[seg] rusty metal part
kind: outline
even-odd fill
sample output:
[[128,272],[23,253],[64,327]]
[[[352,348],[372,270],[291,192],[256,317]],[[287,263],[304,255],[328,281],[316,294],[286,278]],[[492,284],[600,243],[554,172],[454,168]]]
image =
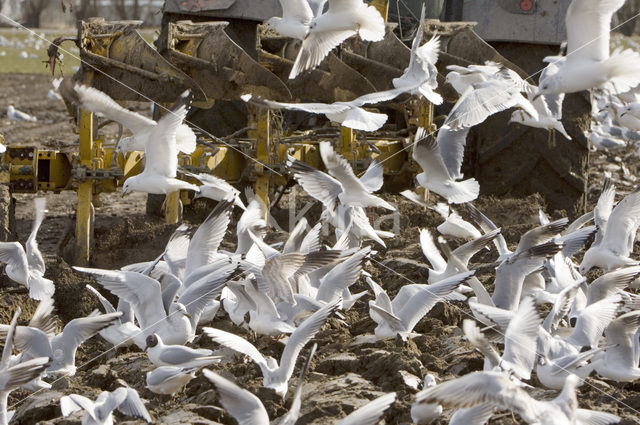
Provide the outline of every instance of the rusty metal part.
[[365,94],[375,91],[376,87],[362,75],[338,59],[334,54],[330,54],[326,63],[328,70],[318,68],[302,74],[292,81],[288,77],[294,61],[274,55],[263,50],[259,50],[260,60],[263,65],[270,69],[284,81],[286,81],[293,98],[297,101],[306,102],[310,101],[328,103],[339,101],[348,101]]
[[[79,28],[81,66],[80,75],[84,76],[92,74],[90,85],[119,100],[144,101],[171,102],[186,89],[191,89],[195,101],[206,101],[205,94],[195,81],[171,64],[140,36],[137,30],[141,23],[140,21],[124,21],[108,22],[101,18],[93,18],[87,21],[80,21]],[[94,72],[96,67],[100,72]]]
[[194,23],[190,21],[181,21],[169,24],[168,39],[168,56],[170,61],[189,75],[201,86],[209,99],[237,100],[242,94],[250,93],[271,99],[283,101],[291,100],[291,94],[285,84],[275,75],[258,63],[225,33],[226,22],[214,22]]

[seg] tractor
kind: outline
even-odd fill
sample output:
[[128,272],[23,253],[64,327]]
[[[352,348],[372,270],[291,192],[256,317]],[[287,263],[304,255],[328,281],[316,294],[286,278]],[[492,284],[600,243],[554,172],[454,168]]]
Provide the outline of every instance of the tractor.
[[[392,79],[401,75],[410,60],[410,44],[417,26],[421,1],[374,0],[370,2],[389,20],[384,40],[373,44],[355,39],[347,40],[317,68],[291,80],[287,79],[300,43],[269,32],[261,22],[281,14],[279,0],[165,0],[161,31],[153,46],[146,42],[137,31],[142,22],[132,21],[109,22],[99,18],[78,22],[77,44],[83,64],[73,78],[107,93],[118,102],[148,101],[167,106],[185,89],[191,89],[195,104],[187,119],[198,135],[199,147],[192,155],[181,155],[179,165],[188,171],[212,173],[238,185],[253,184],[257,195],[268,205],[291,184],[284,164],[287,153],[318,168],[322,166],[317,147],[320,140],[331,140],[357,170],[365,170],[373,158],[383,161],[388,190],[411,187],[416,166],[411,162],[410,137],[418,125],[435,130],[452,103],[435,108],[425,100],[413,98],[403,103],[388,103],[383,108],[391,118],[379,133],[368,134],[330,125],[324,120],[303,114],[274,112],[243,103],[239,96],[249,93],[273,100],[296,102],[343,102],[374,91],[390,89]],[[497,114],[472,130],[468,138],[463,171],[479,180],[483,194],[520,196],[539,192],[552,210],[565,210],[571,217],[581,213],[585,205],[588,147],[583,131],[589,122],[590,105],[588,97],[579,93],[565,97],[563,122],[573,141],[546,131],[509,124],[509,111]],[[565,33],[563,23],[569,0],[478,0],[471,2],[454,0],[430,2],[425,37],[440,34],[439,91],[448,102],[455,102],[457,94],[444,80],[447,65],[465,65],[498,61],[534,82],[544,56],[556,54]],[[71,154],[10,146],[4,156],[5,180],[13,192],[76,190],[78,194],[75,263],[85,264],[89,261],[94,202],[101,192],[114,191],[129,176],[142,170],[142,154],[134,152],[124,157],[103,144],[92,114],[68,105],[78,125],[79,152]],[[192,202],[187,193],[173,193],[166,197],[148,196],[148,211],[156,211],[162,203],[167,222],[179,222],[182,207]]]

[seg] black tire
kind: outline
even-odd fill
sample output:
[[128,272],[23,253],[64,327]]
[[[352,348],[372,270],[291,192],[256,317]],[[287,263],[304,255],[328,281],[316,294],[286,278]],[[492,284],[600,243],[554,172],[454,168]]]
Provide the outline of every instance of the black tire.
[[[569,141],[560,134],[509,123],[511,111],[495,114],[482,124],[472,129],[468,138],[468,158],[465,171],[476,177],[480,184],[482,194],[518,197],[538,193],[545,199],[548,211],[563,210],[571,217],[582,214],[586,205],[586,198],[589,154],[588,141],[582,131],[588,129],[591,109],[588,92],[566,95],[563,106],[563,125],[573,140]],[[494,46],[502,54],[531,75],[541,68],[541,58],[554,52],[554,46],[538,46],[526,44],[504,43]]]

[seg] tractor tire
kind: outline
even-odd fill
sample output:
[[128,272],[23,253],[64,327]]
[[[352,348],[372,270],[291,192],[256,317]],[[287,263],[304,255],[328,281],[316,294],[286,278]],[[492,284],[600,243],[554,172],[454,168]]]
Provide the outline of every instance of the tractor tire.
[[[583,92],[565,96],[562,123],[573,140],[567,140],[561,134],[515,124],[508,124],[512,111],[507,111],[491,116],[482,124],[472,129],[467,139],[468,157],[464,171],[472,175],[479,181],[482,194],[489,195],[518,197],[538,193],[544,198],[548,211],[563,210],[570,218],[580,215],[585,211],[589,155],[589,144],[583,132],[589,128],[591,107],[588,92]],[[554,47],[512,43],[493,46],[502,54],[531,75],[540,70],[543,57],[555,53]]]

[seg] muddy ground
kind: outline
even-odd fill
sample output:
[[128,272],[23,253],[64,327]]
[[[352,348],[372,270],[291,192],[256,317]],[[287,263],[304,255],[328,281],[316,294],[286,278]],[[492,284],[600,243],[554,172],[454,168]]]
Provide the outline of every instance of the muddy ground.
[[[330,423],[385,392],[398,391],[397,401],[385,415],[386,423],[410,423],[409,407],[425,373],[432,373],[441,381],[482,368],[482,358],[462,339],[461,322],[470,312],[464,303],[440,304],[414,328],[421,336],[407,342],[392,340],[354,345],[355,338],[373,332],[374,322],[369,318],[367,302],[372,298],[367,294],[346,315],[346,324],[334,319],[315,337],[319,347],[303,392],[302,415],[298,424],[319,424]],[[143,353],[133,349],[113,351],[99,336],[80,346],[77,358],[78,372],[76,376],[55,381],[53,390],[34,394],[14,392],[9,403],[18,409],[14,423],[76,424],[81,418],[77,415],[62,419],[58,398],[73,391],[94,398],[101,390],[113,390],[125,382],[139,391],[156,423],[179,424],[236,423],[221,409],[213,386],[200,375],[183,392],[173,397],[155,395],[145,388],[144,376],[152,367]],[[145,195],[122,198],[118,193],[101,197],[103,206],[96,208],[95,237],[92,266],[110,268],[152,259],[162,252],[164,245],[175,227],[145,215]],[[0,79],[0,112],[10,103],[38,117],[39,123],[11,123],[3,115],[0,119],[0,132],[9,144],[35,145],[48,148],[73,149],[76,138],[63,103],[45,98],[50,84],[47,76],[3,75]],[[67,192],[58,195],[46,194],[49,211],[40,232],[39,241],[47,262],[47,276],[56,282],[56,304],[61,325],[98,307],[98,301],[83,288],[88,278],[72,271],[65,258],[70,243],[66,237],[74,225],[75,193]],[[419,247],[418,230],[423,227],[433,229],[442,221],[433,211],[420,209],[396,195],[383,195],[400,208],[400,231],[394,239],[387,241],[387,250],[377,246],[378,253],[365,269],[393,296],[402,285],[413,282],[426,283],[426,266]],[[640,384],[628,384],[622,387],[616,383],[592,379],[578,391],[580,406],[615,413],[623,418],[622,424],[640,424]],[[522,199],[498,199],[482,197],[474,204],[500,226],[509,244],[516,245],[520,234],[537,224],[538,211],[545,204],[538,196],[532,196]],[[622,193],[633,189],[640,162],[633,148],[609,154],[593,153],[590,171],[589,203],[593,205],[598,195],[604,171],[610,171]],[[283,401],[272,391],[261,387],[262,380],[259,368],[254,363],[236,359],[211,368],[261,397],[272,419],[282,416],[289,408],[297,380],[293,378],[287,397]],[[0,279],[0,321],[7,324],[17,304],[23,307],[22,321],[27,322],[36,305],[3,275]],[[33,195],[16,195],[17,240],[26,241],[31,225]],[[235,326],[222,314],[210,325],[249,337],[264,353],[280,357],[281,344],[263,338],[255,339],[244,330]],[[483,282],[491,283],[490,263],[497,257],[493,250],[479,254],[472,263],[483,271],[479,276]],[[196,226],[212,206],[201,202],[185,213],[185,220]],[[287,228],[287,196],[274,215],[283,228]],[[497,414],[490,424],[520,423],[519,419],[509,414]],[[199,347],[218,348],[204,336],[193,342]],[[557,392],[536,390],[536,397],[552,398]],[[363,279],[352,288],[352,293],[368,289]],[[108,141],[113,142],[117,129],[110,128]],[[447,411],[438,424],[446,424],[451,412]],[[554,218],[560,218],[561,212],[546,211]],[[283,239],[286,234],[276,233],[270,239]],[[227,240],[233,241],[235,230],[229,230]],[[119,415],[119,421],[131,421]],[[298,197],[299,206],[306,199]],[[308,348],[300,356],[307,356]]]

